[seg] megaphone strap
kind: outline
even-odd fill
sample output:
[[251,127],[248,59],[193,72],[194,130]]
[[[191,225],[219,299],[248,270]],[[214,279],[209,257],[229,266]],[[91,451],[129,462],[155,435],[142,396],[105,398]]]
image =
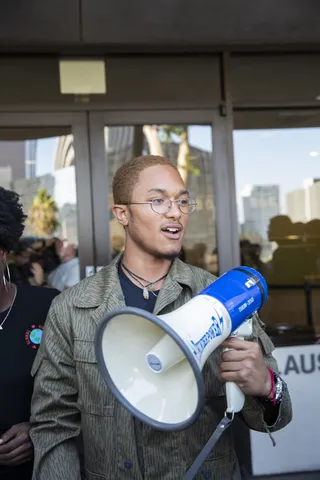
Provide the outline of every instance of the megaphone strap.
[[221,435],[225,432],[232,422],[234,416],[233,414],[231,418],[225,415],[216,428],[214,432],[200,453],[183,478],[183,480],[193,480],[200,469],[202,465],[210,453],[214,448]]

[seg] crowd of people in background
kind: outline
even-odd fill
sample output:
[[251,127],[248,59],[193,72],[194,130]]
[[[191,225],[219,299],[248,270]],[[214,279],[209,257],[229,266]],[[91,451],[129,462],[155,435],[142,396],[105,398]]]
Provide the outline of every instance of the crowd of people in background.
[[56,237],[48,239],[29,237],[22,237],[19,241],[18,246],[10,254],[8,258],[8,264],[11,281],[16,284],[23,283],[30,284],[36,286],[43,286],[55,288],[61,292],[66,289],[74,285],[80,281],[80,269],[78,251],[77,246],[66,241]]

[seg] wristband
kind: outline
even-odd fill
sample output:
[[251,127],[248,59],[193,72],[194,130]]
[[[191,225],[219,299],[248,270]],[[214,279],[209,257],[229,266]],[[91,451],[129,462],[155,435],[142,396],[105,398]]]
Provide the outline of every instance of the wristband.
[[[269,401],[270,401],[270,399],[275,407],[276,402],[275,389],[275,383],[274,372],[268,367],[267,366],[270,375],[271,383],[271,388],[269,392],[265,398],[264,396],[264,400],[267,401]],[[270,398],[270,396],[272,393],[272,398]]]

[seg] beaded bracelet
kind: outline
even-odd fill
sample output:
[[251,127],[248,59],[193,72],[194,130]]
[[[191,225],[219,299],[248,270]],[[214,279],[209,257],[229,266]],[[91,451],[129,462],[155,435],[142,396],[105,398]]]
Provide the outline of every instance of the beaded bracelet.
[[275,407],[276,403],[275,388],[274,372],[268,367],[267,366],[270,375],[271,381],[271,387],[270,391],[266,397],[265,398],[269,400],[269,396],[271,395],[272,392],[272,402]]

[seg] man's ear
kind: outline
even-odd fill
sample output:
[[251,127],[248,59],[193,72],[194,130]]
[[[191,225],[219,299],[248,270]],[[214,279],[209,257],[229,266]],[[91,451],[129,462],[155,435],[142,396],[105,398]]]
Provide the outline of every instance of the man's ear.
[[114,205],[112,209],[114,215],[120,224],[124,227],[125,227],[128,225],[129,221],[129,214],[128,207],[125,205]]

